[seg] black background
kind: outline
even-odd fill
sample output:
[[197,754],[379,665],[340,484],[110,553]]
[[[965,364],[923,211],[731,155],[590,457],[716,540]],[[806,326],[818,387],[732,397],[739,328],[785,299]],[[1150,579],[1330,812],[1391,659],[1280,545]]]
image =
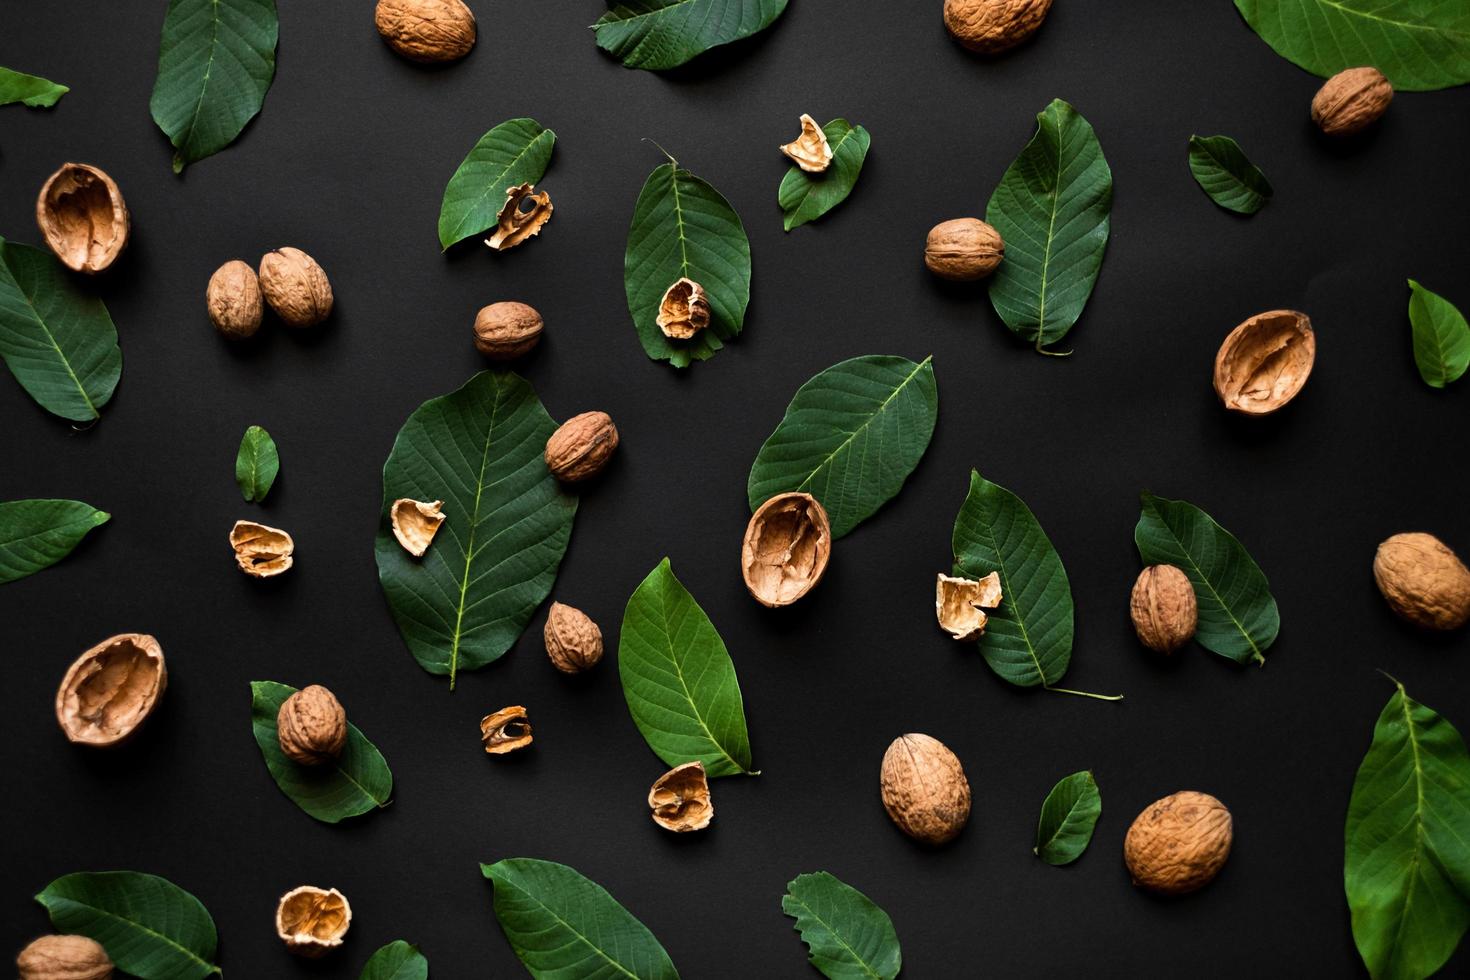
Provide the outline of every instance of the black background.
[[[0,235],[34,244],[33,199],[46,175],[67,159],[100,164],[119,181],[135,218],[132,245],[96,284],[122,337],[124,377],[100,424],[82,433],[43,412],[7,377],[0,386],[0,498],[77,497],[115,515],[61,565],[2,589],[4,943],[15,950],[48,924],[30,895],[70,870],[130,868],[163,874],[200,897],[219,924],[221,963],[233,977],[355,977],[372,949],[399,937],[422,945],[436,977],[518,976],[476,862],[531,855],[568,863],[602,884],[653,930],[687,977],[814,976],[779,899],[795,874],[826,868],[875,899],[895,920],[908,977],[1136,974],[1352,976],[1360,973],[1342,889],[1342,830],[1351,783],[1395,674],[1421,700],[1470,727],[1464,635],[1425,638],[1392,619],[1369,575],[1376,542],[1396,531],[1426,529],[1470,553],[1461,457],[1466,390],[1428,390],[1412,365],[1406,276],[1470,308],[1464,235],[1470,92],[1404,93],[1366,139],[1332,146],[1311,128],[1307,106],[1319,83],[1256,39],[1229,3],[1062,1],[1033,44],[995,61],[972,56],[946,38],[938,3],[797,1],[766,34],[664,75],[625,70],[593,46],[598,2],[475,1],[481,40],[462,64],[426,70],[396,58],[374,33],[370,3],[282,3],[278,71],[262,112],[233,146],[176,176],[148,109],[164,3],[8,3],[0,61],[73,87],[55,110],[0,109]],[[591,613],[610,640],[607,662],[581,681],[558,676],[541,651],[542,612],[506,658],[449,688],[414,665],[388,614],[372,559],[384,458],[408,413],[485,366],[469,341],[474,311],[499,298],[531,302],[548,323],[542,346],[521,366],[554,418],[602,408],[617,420],[624,446],[583,507],[553,595]],[[877,352],[934,357],[942,412],[929,452],[899,497],[837,546],[826,581],[796,608],[771,613],[746,596],[737,568],[748,467],[799,383],[841,358]],[[1112,238],[1097,289],[1061,360],[1038,357],[1004,330],[981,287],[946,287],[921,267],[924,232],[941,218],[977,214],[1052,97],[1068,98],[1096,128],[1116,178]],[[613,650],[626,597],[665,554],[723,634],[739,671],[759,777],[719,780],[713,828],[679,840],[649,822],[646,788],[663,770],[627,715]],[[1077,642],[1066,686],[1128,695],[1117,705],[1009,687],[934,627],[932,593],[972,465],[1027,500],[1067,563],[1077,606]],[[634,197],[660,156],[655,139],[731,199],[752,238],[755,286],[743,337],[683,374],[645,358],[625,308],[621,259]],[[1195,501],[1240,537],[1270,577],[1284,626],[1264,668],[1241,668],[1194,646],[1163,663],[1138,647],[1126,615],[1139,490]],[[391,808],[334,828],[311,821],[277,791],[249,732],[249,680],[328,684],[392,764],[397,784]],[[440,255],[434,226],[445,181],[485,129],[530,114],[560,136],[546,179],[557,213],[541,237],[503,256],[472,245]],[[122,630],[155,633],[169,657],[169,694],[136,744],[111,755],[71,748],[55,728],[51,698],[64,669],[85,647]],[[1131,888],[1119,855],[1125,827],[1150,800],[1186,787],[1215,793],[1234,811],[1237,847],[1218,881],[1186,901],[1159,902]],[[293,335],[270,316],[257,343],[229,346],[207,324],[203,288],[218,264],[284,244],[302,246],[329,271],[338,307],[325,327]],[[1265,421],[1227,418],[1208,383],[1217,344],[1245,316],[1280,306],[1308,311],[1319,334],[1317,370],[1294,405]],[[938,736],[963,759],[976,799],[968,830],[940,852],[914,846],[883,815],[876,779],[884,746],[907,730]],[[874,145],[851,199],[818,223],[783,234],[776,192],[799,112],[864,124]],[[1106,803],[1091,849],[1071,868],[1051,869],[1030,854],[1037,811],[1055,779],[1092,767]],[[303,882],[342,888],[356,912],[347,948],[317,965],[292,960],[272,933],[276,896]],[[1186,169],[1188,135],[1230,133],[1276,184],[1277,198],[1251,220],[1217,209]],[[237,572],[225,536],[242,516],[286,527],[297,538],[297,567],[272,585]],[[232,477],[238,438],[257,422],[279,443],[283,474],[264,508],[242,503]],[[484,756],[476,721],[506,703],[530,707],[537,744],[512,760]]]

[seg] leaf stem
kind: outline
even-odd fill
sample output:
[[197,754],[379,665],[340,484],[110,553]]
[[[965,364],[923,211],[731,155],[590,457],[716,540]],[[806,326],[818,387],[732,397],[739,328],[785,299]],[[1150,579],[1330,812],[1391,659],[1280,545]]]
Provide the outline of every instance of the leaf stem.
[[1043,685],[1044,689],[1052,692],[1072,695],[1107,701],[1120,701],[1124,699],[1124,695],[1104,695],[1077,690],[1060,688],[1049,685]]
[[677,159],[659,143],[651,138],[643,137],[644,141],[649,142],[657,148],[668,158],[670,162],[677,170],[678,164]]

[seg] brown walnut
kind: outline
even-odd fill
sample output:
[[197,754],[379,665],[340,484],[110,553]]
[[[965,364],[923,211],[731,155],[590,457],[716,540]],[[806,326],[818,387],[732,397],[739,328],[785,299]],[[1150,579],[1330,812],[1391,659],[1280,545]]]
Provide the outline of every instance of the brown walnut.
[[592,619],[576,608],[554,601],[550,608],[543,633],[546,651],[551,662],[557,670],[569,674],[580,673],[596,665],[603,655],[603,637],[600,629]]
[[525,708],[521,706],[509,706],[484,717],[480,723],[483,746],[487,754],[506,754],[528,746],[533,742],[532,728]]
[[129,211],[117,185],[110,176],[99,168],[87,164],[66,163],[48,178],[38,196],[35,209],[37,223],[48,246],[67,267],[75,271],[90,274],[101,272],[112,264],[127,244],[130,231]]
[[944,844],[958,835],[968,821],[971,808],[971,791],[960,761],[943,743],[925,734],[910,733],[895,739],[886,750],[881,766],[880,785],[883,804],[890,818],[907,836],[924,843],[934,845]]
[[552,215],[554,208],[546,192],[536,193],[532,184],[526,183],[506,189],[507,199],[497,217],[497,225],[484,243],[491,248],[500,251],[514,247],[539,234]]
[[1453,630],[1465,625],[1470,619],[1470,572],[1452,550],[1433,535],[1421,532],[1395,534],[1378,546],[1373,567],[1375,582],[1392,610],[1406,620],[1426,629]]
[[208,317],[218,332],[230,339],[245,339],[255,334],[261,325],[263,312],[263,298],[256,271],[243,260],[229,260],[215,271],[209,281],[206,294]]
[[833,158],[833,152],[822,127],[808,114],[801,114],[800,119],[801,132],[796,140],[778,147],[782,153],[795,162],[801,170],[808,172],[822,172],[828,169]]
[[266,301],[274,312],[288,325],[294,327],[310,327],[323,321],[332,311],[334,300],[332,289],[326,273],[311,256],[297,248],[286,246],[267,253],[261,259],[259,270],[259,285]]
[[1392,86],[1383,73],[1372,67],[1358,67],[1344,70],[1330,78],[1314,96],[1311,107],[1311,116],[1315,124],[1325,133],[1332,136],[1349,135],[1362,131],[1378,120],[1386,111],[1395,95]]
[[690,279],[681,277],[664,292],[655,322],[663,334],[670,339],[687,340],[709,326],[712,316],[712,310],[706,294],[700,284]]
[[265,578],[276,576],[291,568],[293,563],[294,543],[290,535],[285,531],[247,520],[237,520],[230,534],[230,543],[235,552],[237,563],[241,570],[252,577]]
[[832,538],[828,516],[820,502],[807,493],[788,492],[770,498],[756,510],[748,524],[742,544],[741,557],[742,574],[748,591],[760,604],[773,608],[787,606],[799,600],[820,582],[829,563]]
[[998,608],[1003,598],[998,571],[977,580],[938,574],[936,584],[936,612],[939,625],[957,641],[975,641],[983,634],[988,618],[984,610]]
[[702,830],[709,826],[714,812],[707,778],[702,762],[696,760],[673,768],[657,779],[649,791],[648,800],[653,821],[664,829],[680,833]]
[[93,939],[78,935],[47,935],[38,938],[25,947],[16,959],[19,980],[107,980],[114,975],[113,965],[104,947]]
[[1309,319],[1303,312],[1276,310],[1253,316],[1236,327],[1223,342],[1215,359],[1213,384],[1220,401],[1229,410],[1249,415],[1265,415],[1280,409],[1294,398],[1306,383],[1315,359],[1315,336]]
[[932,228],[928,234],[925,246],[925,265],[935,275],[951,281],[972,281],[990,276],[1003,260],[1005,245],[998,231],[985,222],[975,218],[959,218],[941,222]]
[[1233,822],[1230,812],[1219,800],[1205,793],[1183,791],[1156,801],[1138,816],[1125,835],[1124,860],[1135,885],[1166,895],[1181,895],[1198,890],[1215,878],[1228,858],[1233,840]]
[[345,710],[331,691],[321,685],[310,685],[290,695],[282,704],[277,714],[278,740],[283,754],[292,761],[302,766],[319,766],[328,764],[339,758],[347,743],[348,729]]
[[128,633],[110,637],[85,652],[69,667],[58,689],[55,701],[55,712],[59,723],[68,740],[76,744],[105,747],[118,745],[129,739],[154,711],[166,688],[167,674],[163,652],[156,638],[145,634]]
[[538,343],[544,328],[542,316],[528,304],[511,301],[502,301],[485,306],[477,314],[474,325],[475,345],[479,352],[492,360],[503,361],[512,360],[528,354]]
[[1159,653],[1170,654],[1186,644],[1195,634],[1198,618],[1197,600],[1192,583],[1183,571],[1173,565],[1155,565],[1144,568],[1134,584],[1130,601],[1130,614],[1140,642],[1146,647]]
[[352,913],[346,897],[334,888],[324,889],[313,886],[299,886],[281,897],[276,914],[276,927],[278,935],[292,953],[308,958],[317,958],[342,945],[351,923]]
[[442,512],[443,501],[423,502],[401,497],[394,502],[390,510],[390,522],[392,531],[399,544],[414,557],[423,557],[445,518]]
[[394,51],[410,60],[429,63],[454,61],[467,55],[475,45],[477,34],[476,20],[471,9],[459,0],[379,0],[375,12],[375,25],[380,34]]
[[968,49],[987,54],[995,54],[1012,48],[1028,39],[1040,28],[1052,5],[1052,0],[945,0],[943,11],[944,23],[949,32]]
[[547,441],[544,454],[546,464],[556,478],[564,482],[580,482],[590,479],[602,471],[619,445],[619,432],[610,417],[604,412],[594,411],[580,414],[564,422]]

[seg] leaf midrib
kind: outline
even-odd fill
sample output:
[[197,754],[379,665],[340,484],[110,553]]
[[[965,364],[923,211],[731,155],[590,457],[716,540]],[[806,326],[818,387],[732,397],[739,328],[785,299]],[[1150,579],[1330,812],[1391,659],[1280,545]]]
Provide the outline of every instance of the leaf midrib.
[[1418,887],[1418,870],[1426,844],[1424,833],[1424,777],[1420,746],[1409,700],[1403,688],[1400,684],[1398,694],[1401,704],[1407,739],[1411,748],[1416,796],[1416,805],[1413,818],[1415,839],[1407,879],[1408,883],[1401,914],[1396,925],[1393,950],[1399,949],[1409,919],[1415,893]]
[[983,532],[990,543],[991,548],[997,557],[998,571],[1002,579],[1004,596],[1011,597],[1011,608],[1015,611],[1015,615],[1011,620],[1021,629],[1021,638],[1040,678],[1042,687],[1049,687],[1051,682],[1042,665],[1030,637],[1025,618],[1017,607],[1016,595],[1011,588],[1006,562],[993,531],[992,525],[986,522],[983,526]]
[[667,642],[668,650],[668,659],[673,667],[685,700],[689,704],[694,718],[709,741],[739,772],[748,774],[749,770],[734,759],[709,729],[698,706],[688,688],[681,663],[675,654],[672,633],[672,626],[668,612],[664,588],[659,588],[658,595],[660,617],[663,627],[662,633]]
[[100,412],[94,404],[72,367],[69,358],[62,350],[53,333],[35,305],[31,297],[21,286],[2,254],[6,243],[0,238],[0,263],[4,263],[6,274],[15,285],[17,294],[21,297],[30,311],[36,324],[42,331],[82,398],[94,419],[100,419]]
[[1470,41],[1470,33],[1447,27],[1425,24],[1379,16],[1369,12],[1348,8],[1336,0],[1304,0],[1304,2],[1315,2],[1321,7],[1335,10],[1344,17],[1355,17],[1409,31],[1422,31],[1432,35],[1447,35]]
[[465,549],[465,568],[459,584],[460,590],[450,656],[450,690],[454,689],[456,683],[458,654],[463,632],[463,619],[466,607],[471,565],[474,557],[474,542],[479,523],[478,517],[484,488],[484,476],[501,403],[500,390],[496,390],[490,420],[486,428],[480,468],[476,482],[476,492]]
[[636,974],[631,972],[619,962],[613,959],[588,937],[561,916],[538,897],[516,882],[505,879],[501,880],[531,901],[578,939],[587,947],[622,974],[634,980],[639,980]]
[[801,899],[788,891],[788,897],[808,912],[811,918],[824,927],[833,938],[851,955],[853,959],[868,975],[876,980],[883,980],[882,975],[875,970],[846,940],[831,923],[826,920],[809,905]]
[[[199,95],[193,112],[183,132],[183,143],[190,143],[201,112],[204,99],[211,78],[216,49],[219,43],[220,7],[220,0],[210,0],[212,13],[211,20],[211,36],[209,44],[209,54],[201,81]],[[183,152],[182,145],[179,152]]]
[[1049,281],[1049,265],[1055,238],[1055,224],[1060,205],[1062,175],[1064,170],[1063,161],[1062,126],[1059,111],[1053,113],[1050,109],[1042,114],[1043,121],[1049,115],[1055,124],[1057,135],[1056,176],[1050,195],[1051,201],[1051,209],[1041,272],[1041,279],[1038,297],[1038,319],[1036,345],[1036,351],[1041,352],[1044,345],[1047,295]]
[[[635,13],[610,19],[593,25],[592,29],[596,31],[610,26],[628,24],[647,18],[657,18],[668,12],[692,3],[706,2],[704,0],[675,0],[675,2],[659,8],[641,13]],[[612,12],[609,12],[608,17],[612,17]]]
[[931,354],[920,363],[896,386],[891,394],[869,415],[867,419],[822,460],[795,488],[799,491],[806,491],[811,485],[817,474],[840,454],[886,410],[889,405],[933,359]]

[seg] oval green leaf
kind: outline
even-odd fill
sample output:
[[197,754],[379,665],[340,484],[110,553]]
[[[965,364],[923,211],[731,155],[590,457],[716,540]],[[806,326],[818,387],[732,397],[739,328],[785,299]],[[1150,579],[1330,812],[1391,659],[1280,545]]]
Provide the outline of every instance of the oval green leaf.
[[438,234],[442,249],[492,228],[505,204],[507,189],[524,183],[537,184],[543,177],[551,156],[556,136],[533,119],[515,118],[501,123],[483,135],[460,164],[445,188],[438,223]]
[[203,905],[192,895],[162,877],[131,871],[107,872],[79,872],[59,877],[35,897],[48,911],[52,924],[59,933],[86,935],[102,945],[118,969],[142,980],[193,980],[223,973],[213,962],[217,947],[216,925]]
[[1102,810],[1100,793],[1092,773],[1088,771],[1081,771],[1065,777],[1056,784],[1043,802],[1033,853],[1052,866],[1066,865],[1078,859],[1087,848]]
[[[412,414],[399,433],[384,468],[383,510],[375,548],[380,582],[404,640],[421,667],[432,674],[448,674],[452,689],[459,670],[483,667],[509,650],[550,590],[571,536],[578,498],[564,491],[546,467],[543,455],[546,441],[557,428],[528,382],[513,373],[485,371],[449,395],[430,400]],[[401,498],[442,502],[445,519],[424,558],[413,558],[393,537],[388,513],[393,502]]]
[[1169,564],[1180,568],[1192,582],[1197,597],[1198,623],[1195,639],[1207,649],[1241,663],[1254,662],[1264,664],[1264,652],[1274,641],[1280,629],[1279,613],[1265,575],[1238,540],[1202,510],[1188,502],[1163,499],[1146,492],[1142,496],[1142,512],[1134,534],[1140,556],[1146,565]]
[[592,25],[598,47],[615,57],[626,67],[653,70],[664,70],[681,65],[709,49],[748,37],[766,28],[777,19],[786,8],[787,0],[608,0],[608,11]]
[[1408,311],[1411,323],[1415,361],[1422,378],[1430,387],[1441,388],[1461,377],[1470,365],[1470,326],[1461,312],[1446,299],[1426,289],[1414,280],[1408,280],[1411,291]]
[[47,79],[0,67],[0,105],[10,104],[18,102],[30,107],[51,107],[69,90],[67,86],[52,82]]
[[895,929],[889,916],[866,896],[826,871],[800,875],[790,882],[782,902],[783,913],[796,919],[795,927],[809,950],[809,962],[829,980],[894,980],[901,968],[901,951]]
[[827,169],[820,173],[809,173],[793,164],[778,187],[778,202],[784,214],[784,227],[786,231],[819,218],[845,200],[855,186],[871,143],[870,135],[863,127],[850,125],[846,119],[838,118],[822,127],[834,156]]
[[667,557],[637,587],[625,609],[618,650],[619,675],[631,715],[651,749],[670,767],[697,760],[702,762],[709,778],[751,773],[751,755],[741,693],[733,663],[722,640],[706,614],[673,573]]
[[79,501],[58,499],[30,499],[0,502],[0,584],[18,580],[52,565],[68,555],[91,530],[107,522],[111,515]]
[[482,874],[494,883],[494,912],[510,945],[533,978],[550,980],[628,977],[640,980],[678,980],[678,973],[664,948],[647,928],[602,887],[566,865],[537,859],[513,858],[481,866]]
[[776,494],[798,490],[814,495],[827,510],[834,538],[844,536],[896,496],[927,450],[937,419],[937,392],[931,357],[919,363],[897,356],[869,355],[843,361],[818,373],[799,388],[779,425],[761,447],[748,478],[748,500],[752,511]]
[[[625,289],[629,311],[648,357],[682,367],[710,357],[742,329],[751,286],[751,257],[749,241],[738,215],[722,195],[710,185],[672,161],[655,168],[646,181],[636,203],[625,252]],[[656,321],[663,294],[681,278],[689,278],[704,287],[712,310],[711,324],[690,340],[672,340],[664,336]]]
[[1225,136],[1200,137],[1196,135],[1189,138],[1189,166],[1196,181],[1214,202],[1227,210],[1246,215],[1257,213],[1273,195],[1273,189],[1263,172],[1250,161],[1233,138]]
[[359,980],[427,980],[429,970],[427,961],[418,948],[402,940],[397,940],[378,949],[364,966]]
[[238,451],[235,469],[237,483],[245,501],[258,503],[263,501],[271,489],[279,471],[279,457],[277,447],[267,431],[257,425],[252,425],[245,432]]
[[252,730],[269,771],[283,793],[314,819],[331,824],[386,806],[392,796],[393,776],[383,756],[355,725],[348,723],[348,739],[341,756],[331,765],[303,766],[288,759],[280,748],[276,719],[282,703],[298,689],[272,681],[253,681],[252,687]]

